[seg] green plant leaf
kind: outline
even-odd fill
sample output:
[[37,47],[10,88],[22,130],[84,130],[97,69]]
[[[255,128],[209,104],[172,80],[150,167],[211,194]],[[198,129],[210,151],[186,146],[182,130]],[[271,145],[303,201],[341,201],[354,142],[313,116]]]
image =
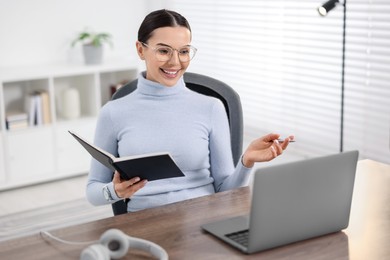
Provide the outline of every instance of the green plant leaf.
[[112,44],[111,40],[112,36],[109,34],[104,32],[95,34],[88,31],[82,31],[78,36],[72,43],[72,48],[77,42],[81,42],[84,44],[90,44],[97,47],[103,45],[104,43],[108,43],[112,48]]

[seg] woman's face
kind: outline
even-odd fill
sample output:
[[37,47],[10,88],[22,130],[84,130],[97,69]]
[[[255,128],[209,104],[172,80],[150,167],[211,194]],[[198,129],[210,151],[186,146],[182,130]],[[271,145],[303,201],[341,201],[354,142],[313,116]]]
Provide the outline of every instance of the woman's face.
[[189,65],[190,61],[184,62],[180,62],[177,51],[174,51],[172,57],[167,61],[160,61],[156,58],[155,49],[156,48],[164,46],[169,46],[174,49],[178,50],[185,46],[190,45],[191,41],[191,33],[187,28],[180,26],[176,27],[162,27],[154,30],[147,43],[145,43],[149,46],[145,46],[141,43],[137,41],[136,45],[138,54],[142,60],[145,60],[147,72],[146,73],[146,79],[157,82],[165,86],[174,86],[184,73]]

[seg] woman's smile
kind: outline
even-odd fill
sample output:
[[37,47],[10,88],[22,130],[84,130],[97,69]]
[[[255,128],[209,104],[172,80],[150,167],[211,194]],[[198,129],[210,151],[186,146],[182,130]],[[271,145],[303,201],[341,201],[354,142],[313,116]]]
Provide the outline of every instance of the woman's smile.
[[181,69],[174,69],[176,70],[170,69],[166,69],[160,68],[160,69],[163,73],[165,77],[172,79],[176,78],[180,70]]

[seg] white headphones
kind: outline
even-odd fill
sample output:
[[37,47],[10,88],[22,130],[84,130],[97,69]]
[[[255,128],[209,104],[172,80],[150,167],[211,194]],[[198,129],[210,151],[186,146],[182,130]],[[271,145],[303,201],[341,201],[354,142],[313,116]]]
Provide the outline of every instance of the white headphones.
[[[168,255],[166,251],[160,246],[150,241],[142,239],[132,237],[128,236],[121,231],[117,229],[110,229],[103,233],[99,240],[99,244],[93,244],[86,248],[81,252],[80,259],[83,260],[100,260],[119,259],[125,256],[130,248],[142,250],[147,252],[161,260],[168,260]],[[69,242],[55,237],[49,233],[44,231],[40,234],[46,235],[54,239],[63,243],[72,244],[85,244],[85,242]]]

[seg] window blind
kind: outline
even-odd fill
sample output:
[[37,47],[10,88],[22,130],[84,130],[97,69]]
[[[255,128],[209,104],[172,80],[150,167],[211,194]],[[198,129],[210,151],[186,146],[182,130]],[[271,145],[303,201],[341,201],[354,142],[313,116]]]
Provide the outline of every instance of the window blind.
[[347,7],[346,65],[345,98],[345,149],[359,149],[364,158],[368,158],[388,163],[390,162],[390,86],[390,2],[385,0],[380,1],[376,0],[348,0]]
[[[241,96],[244,113],[244,126],[245,138],[249,140],[269,132],[277,132],[283,135],[295,134],[297,142],[289,147],[289,153],[293,153],[301,157],[309,157],[338,152],[340,148],[342,38],[343,20],[343,9],[341,5],[332,10],[327,17],[319,16],[316,9],[323,1],[304,0],[292,1],[223,0],[206,0],[190,1],[168,0],[167,4],[168,8],[178,11],[188,19],[193,31],[193,43],[198,49],[197,55],[188,70],[215,77],[231,85]],[[381,1],[380,6],[372,7],[376,1],[348,0],[347,27],[345,101],[345,124],[344,137],[345,149],[360,149],[362,157],[386,160],[385,156],[377,156],[378,149],[373,149],[367,146],[379,143],[375,139],[376,126],[385,129],[380,136],[388,145],[380,151],[389,151],[389,117],[388,108],[383,109],[386,99],[382,92],[388,91],[386,69],[389,63],[381,54],[386,54],[386,42],[389,32],[378,29],[389,29],[385,22],[387,1]],[[375,10],[381,19],[376,22]],[[379,31],[371,31],[373,26]],[[368,128],[367,121],[372,125]]]

